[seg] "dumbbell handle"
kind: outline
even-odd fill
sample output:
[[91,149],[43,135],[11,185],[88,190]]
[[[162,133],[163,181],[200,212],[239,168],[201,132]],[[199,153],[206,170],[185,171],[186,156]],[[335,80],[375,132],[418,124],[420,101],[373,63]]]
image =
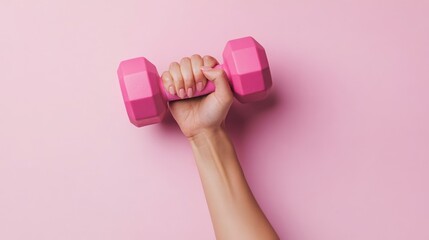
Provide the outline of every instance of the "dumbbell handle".
[[[201,91],[196,91],[193,96],[194,97],[186,97],[183,99],[180,98],[177,94],[175,95],[170,94],[164,87],[162,83],[162,79],[160,79],[160,88],[164,96],[168,101],[172,101],[188,99],[196,97],[203,96],[207,95],[215,91],[215,86],[213,82],[209,80],[207,82],[205,88]],[[216,69],[223,69],[226,73],[229,79],[228,73],[227,72],[225,68],[224,69],[222,64],[220,64],[213,67]],[[229,80],[228,80],[229,82],[231,81]]]

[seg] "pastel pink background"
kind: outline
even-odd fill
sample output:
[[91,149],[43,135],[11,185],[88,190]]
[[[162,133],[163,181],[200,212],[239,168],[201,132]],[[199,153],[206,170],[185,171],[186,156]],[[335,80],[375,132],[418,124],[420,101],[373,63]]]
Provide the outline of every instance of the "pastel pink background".
[[194,53],[209,54],[220,58],[226,40],[249,35],[253,36],[267,49],[275,85],[271,97],[265,102],[243,106],[235,104],[228,119],[228,126],[250,185],[261,206],[283,240],[332,240],[429,239],[429,36],[429,1],[381,1],[301,0],[229,1],[103,0],[83,1],[45,0],[36,1],[4,0],[0,3],[0,66],[2,70],[0,92],[0,240],[151,239],[215,239],[201,186],[190,148],[171,119],[163,124],[137,129],[127,119],[115,71],[120,60],[145,55],[163,71],[171,61]]

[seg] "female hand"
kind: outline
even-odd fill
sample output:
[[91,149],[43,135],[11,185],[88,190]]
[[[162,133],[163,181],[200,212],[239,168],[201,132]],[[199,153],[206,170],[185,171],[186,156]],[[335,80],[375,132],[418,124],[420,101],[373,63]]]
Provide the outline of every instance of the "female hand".
[[203,90],[208,81],[213,81],[215,88],[214,92],[206,96],[195,98],[170,102],[169,107],[172,114],[184,135],[188,138],[191,139],[199,134],[209,131],[214,131],[220,128],[223,124],[233,100],[233,95],[225,73],[222,69],[213,69],[218,63],[216,59],[210,56],[192,55],[194,56],[182,58],[180,63],[174,62],[170,64],[169,71],[165,71],[161,76],[165,89],[171,94],[176,94],[181,98],[192,97],[199,91]]

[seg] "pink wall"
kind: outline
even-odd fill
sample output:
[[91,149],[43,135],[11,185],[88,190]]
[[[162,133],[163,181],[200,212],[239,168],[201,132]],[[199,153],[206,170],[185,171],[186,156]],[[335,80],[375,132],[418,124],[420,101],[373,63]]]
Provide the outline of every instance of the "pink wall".
[[128,123],[116,76],[119,60],[144,55],[162,70],[173,60],[196,53],[219,56],[227,39],[251,35],[265,46],[271,63],[274,85],[273,97],[262,103],[243,106],[235,105],[229,116],[228,125],[247,177],[257,199],[283,239],[295,240],[380,240],[429,240],[429,36],[429,1],[372,1],[319,1],[313,0],[223,1],[111,0],[76,1],[56,0],[26,1],[16,0],[0,2],[0,66],[2,70],[0,95],[0,240],[147,239],[214,239],[213,233],[202,190],[189,146],[173,122],[138,129]]

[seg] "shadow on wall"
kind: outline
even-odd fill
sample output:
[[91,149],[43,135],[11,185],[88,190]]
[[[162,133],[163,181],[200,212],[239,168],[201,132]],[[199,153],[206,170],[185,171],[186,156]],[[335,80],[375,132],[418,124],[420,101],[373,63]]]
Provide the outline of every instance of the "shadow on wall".
[[232,105],[226,120],[226,126],[228,131],[232,137],[243,140],[246,139],[246,135],[252,131],[251,127],[255,121],[259,119],[265,117],[266,113],[274,109],[279,103],[278,92],[274,90],[272,90],[268,97],[262,101],[244,104],[241,103],[235,100]]

